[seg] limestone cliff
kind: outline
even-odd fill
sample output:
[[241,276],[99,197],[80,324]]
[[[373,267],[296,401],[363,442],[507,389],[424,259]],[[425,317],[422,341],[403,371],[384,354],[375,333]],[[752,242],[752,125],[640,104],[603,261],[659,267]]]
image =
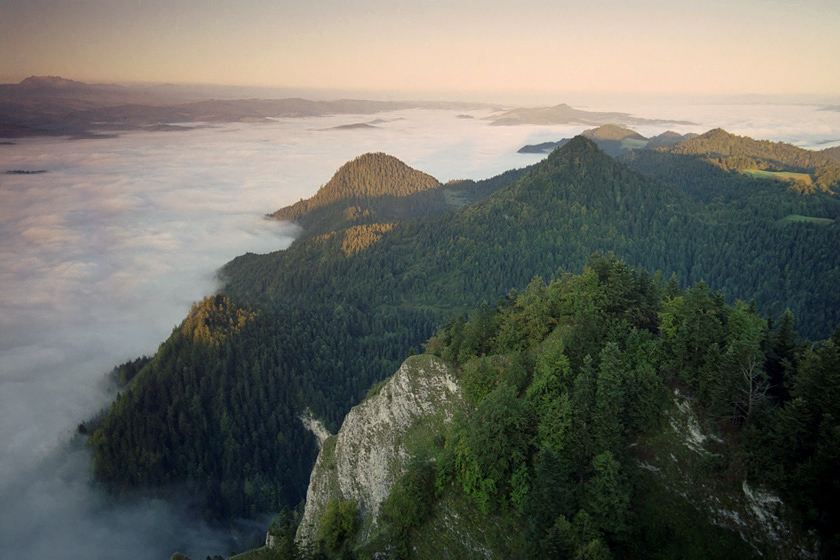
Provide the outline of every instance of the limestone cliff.
[[304,514],[297,532],[297,540],[303,544],[313,542],[317,536],[318,524],[328,502],[332,499],[343,501],[355,500],[362,517],[362,540],[368,538],[374,529],[381,504],[410,458],[406,443],[418,426],[448,422],[455,411],[464,406],[460,390],[452,373],[443,361],[429,354],[409,357],[394,375],[348,413],[339,432],[325,441],[311,475]]

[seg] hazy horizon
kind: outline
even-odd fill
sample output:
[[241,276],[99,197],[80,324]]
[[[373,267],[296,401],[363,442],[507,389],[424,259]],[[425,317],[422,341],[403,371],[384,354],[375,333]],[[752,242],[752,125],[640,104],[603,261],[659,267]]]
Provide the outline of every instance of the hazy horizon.
[[441,90],[401,90],[279,87],[271,86],[254,86],[216,83],[185,83],[134,81],[85,81],[71,75],[53,75],[31,74],[26,76],[4,79],[0,75],[0,85],[17,84],[29,78],[60,78],[92,85],[110,85],[167,92],[196,99],[277,99],[300,98],[316,101],[333,101],[341,99],[350,99],[378,101],[445,102],[481,104],[502,107],[540,107],[567,104],[577,109],[628,112],[627,108],[634,105],[657,106],[716,105],[763,105],[770,104],[793,105],[840,105],[840,91],[833,94],[809,93],[747,93],[725,94],[681,93],[638,93],[569,91],[512,93],[503,91],[465,92]]
[[800,3],[741,0],[674,3],[652,0],[631,4],[609,0],[581,3],[535,0],[524,5],[501,0],[407,3],[366,0],[311,3],[259,0],[244,3],[152,0],[142,3],[119,0],[105,3],[74,0],[58,3],[47,0],[5,0],[0,28],[0,81],[15,83],[31,75],[55,75],[90,83],[144,83],[207,84],[346,92],[384,92],[399,99],[425,97],[497,102],[575,102],[597,96],[818,96],[833,98],[839,95],[840,4],[824,0]]

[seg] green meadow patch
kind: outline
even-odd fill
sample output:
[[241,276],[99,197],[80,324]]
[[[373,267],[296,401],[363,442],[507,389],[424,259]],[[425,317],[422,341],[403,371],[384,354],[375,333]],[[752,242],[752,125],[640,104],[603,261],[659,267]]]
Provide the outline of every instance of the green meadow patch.
[[826,218],[822,218],[812,217],[794,214],[791,214],[780,220],[781,222],[808,223],[812,223],[822,225],[827,225],[832,223],[836,220]]
[[641,148],[645,148],[650,141],[645,139],[629,138],[625,138],[621,140],[621,148],[629,151],[635,149]]
[[808,185],[812,185],[812,179],[810,175],[806,173],[782,172],[776,172],[754,169],[741,170],[743,174],[758,178],[767,178],[794,182],[799,181]]

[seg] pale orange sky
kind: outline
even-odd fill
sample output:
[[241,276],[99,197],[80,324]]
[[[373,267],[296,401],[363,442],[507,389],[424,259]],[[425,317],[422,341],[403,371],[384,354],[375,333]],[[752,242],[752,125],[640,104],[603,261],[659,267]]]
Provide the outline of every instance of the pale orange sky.
[[86,82],[175,82],[399,92],[445,92],[476,97],[585,92],[680,94],[840,94],[840,2],[825,0],[803,2],[730,0],[692,1],[640,0],[636,2],[603,0],[583,1],[413,0],[311,1],[265,0],[0,0],[0,82],[16,82],[30,75],[57,75]]

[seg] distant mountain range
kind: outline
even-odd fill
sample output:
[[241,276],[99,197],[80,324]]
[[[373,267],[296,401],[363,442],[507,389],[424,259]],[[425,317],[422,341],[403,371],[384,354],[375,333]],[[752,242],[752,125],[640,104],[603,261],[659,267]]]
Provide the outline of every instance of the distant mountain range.
[[318,101],[299,98],[269,99],[207,99],[207,92],[173,86],[122,86],[111,84],[88,84],[59,77],[41,77],[33,76],[15,84],[0,84],[0,138],[15,138],[35,136],[68,136],[72,138],[98,137],[128,130],[179,130],[178,123],[268,122],[272,119],[344,114],[370,114],[416,108],[457,110],[494,109],[498,106],[476,103],[425,101],[380,101],[349,99]]
[[[584,111],[562,104],[551,107],[533,108],[504,108],[493,104],[434,101],[381,101],[350,99],[316,101],[297,97],[276,99],[272,98],[222,99],[209,97],[210,93],[205,89],[171,85],[123,86],[112,84],[89,84],[54,76],[32,76],[16,84],[0,84],[0,138],[17,138],[35,136],[67,136],[71,138],[101,137],[129,130],[182,130],[184,123],[266,122],[277,119],[346,114],[369,114],[418,108],[462,111],[482,109],[495,111],[495,115],[488,118],[491,125],[552,124],[580,124],[597,126],[609,124],[628,126],[644,124],[692,124],[688,122],[637,118],[626,113]],[[343,128],[363,128],[365,124],[348,124]]]

